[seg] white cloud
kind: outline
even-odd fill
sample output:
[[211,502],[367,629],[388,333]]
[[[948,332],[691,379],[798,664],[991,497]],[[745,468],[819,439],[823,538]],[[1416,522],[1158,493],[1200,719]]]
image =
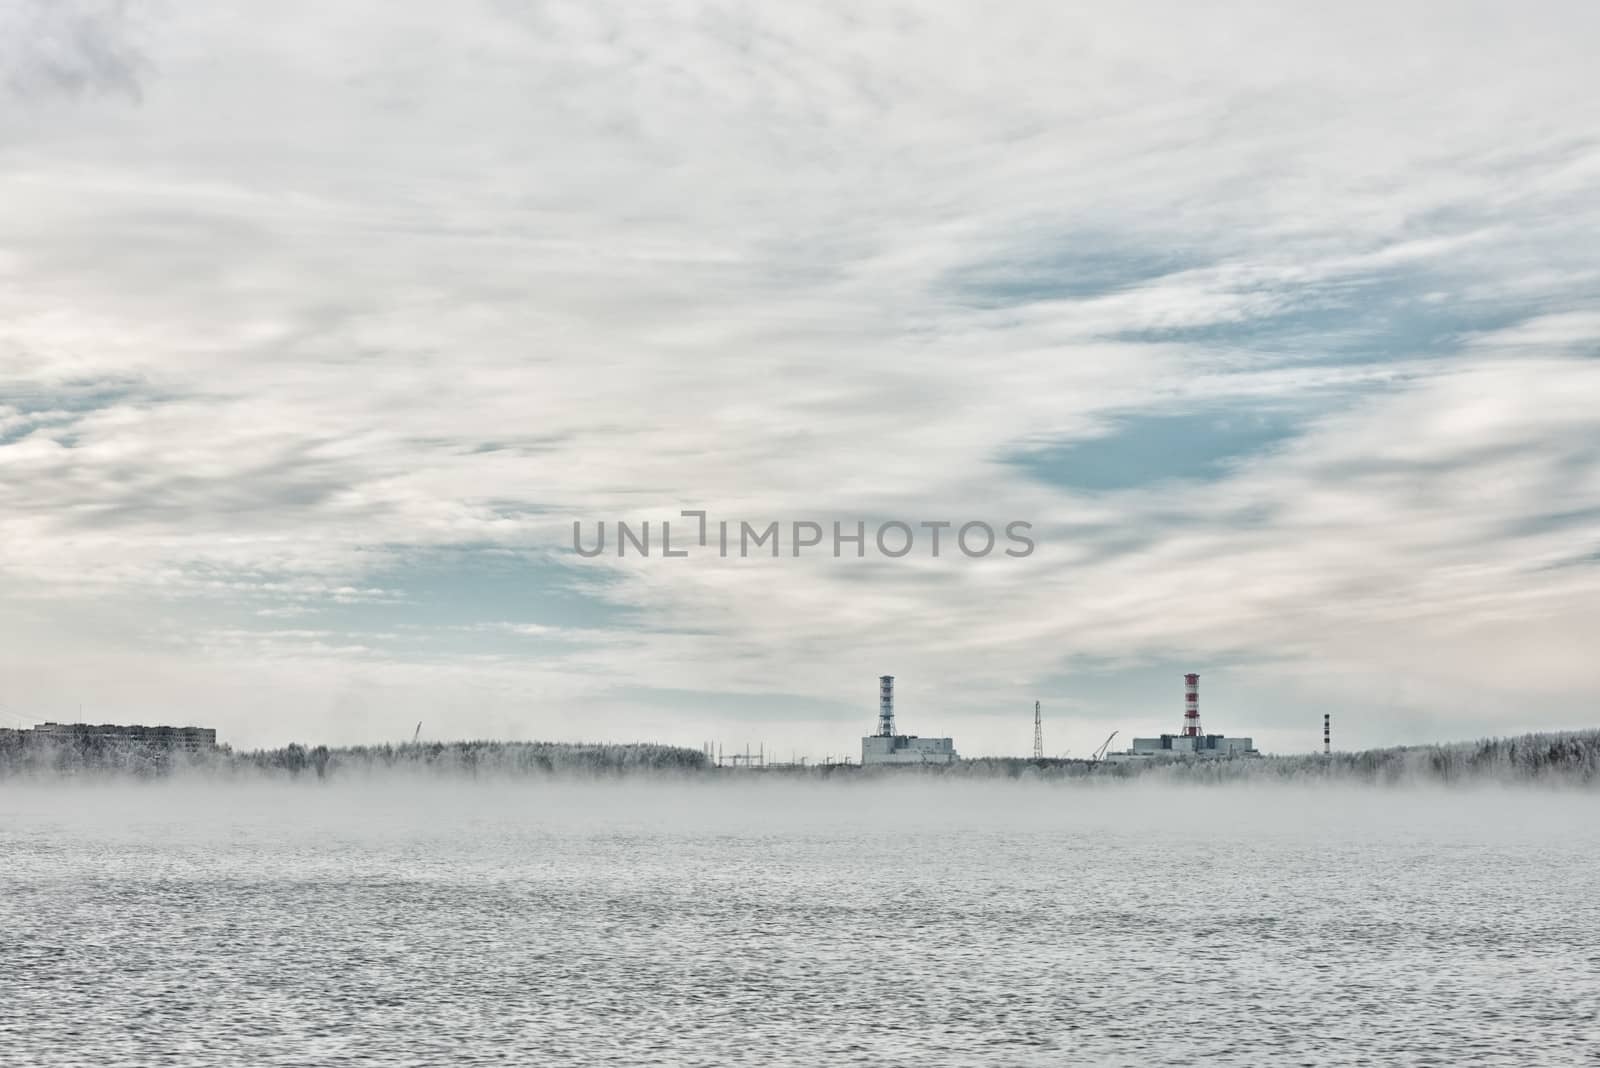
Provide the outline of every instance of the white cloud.
[[[603,706],[608,730],[661,725],[621,688],[813,695],[821,707],[858,699],[881,669],[914,681],[950,729],[989,739],[984,719],[1084,659],[1133,665],[1188,658],[1258,667],[1257,734],[1292,738],[1289,703],[1313,686],[1363,708],[1441,715],[1469,700],[1505,729],[1578,715],[1597,543],[1596,197],[1594,10],[1577,3],[1514,19],[1496,5],[1459,6],[1447,24],[1390,6],[1102,9],[947,7],[936,16],[811,6],[741,12],[685,3],[639,11],[585,3],[472,7],[287,5],[269,24],[229,5],[151,9],[70,9],[71,34],[46,5],[13,4],[28,50],[0,53],[24,85],[0,109],[0,595],[28,609],[0,622],[16,704],[55,709],[86,674],[118,676],[130,705],[232,691],[217,678],[251,677],[252,702],[200,708],[238,738],[360,732],[315,687],[449,711],[466,733],[489,726],[456,692],[492,678],[496,723],[572,734]],[[566,543],[571,518],[667,517],[697,505],[732,518],[1032,518],[1041,551],[1024,563],[594,562],[592,596],[628,613],[628,630],[512,620],[486,603],[470,626],[503,622],[540,651],[396,641],[386,617],[442,628],[403,579],[419,552],[469,544],[539,551]],[[1219,405],[1292,409],[1302,435],[1209,481],[1091,495],[1042,484],[1000,459],[1022,447],[1105,435],[1118,417]],[[240,622],[302,617],[319,637],[267,638]],[[679,708],[685,741],[731,725]],[[1090,259],[1129,273],[1085,287]],[[963,279],[1003,287],[976,301]]]

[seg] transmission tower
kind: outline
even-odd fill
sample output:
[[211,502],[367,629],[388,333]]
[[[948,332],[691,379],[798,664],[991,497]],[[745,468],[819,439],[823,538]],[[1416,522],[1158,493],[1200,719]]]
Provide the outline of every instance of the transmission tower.
[[1044,755],[1042,732],[1041,704],[1036,700],[1035,704],[1033,754],[1034,760],[1042,760]]

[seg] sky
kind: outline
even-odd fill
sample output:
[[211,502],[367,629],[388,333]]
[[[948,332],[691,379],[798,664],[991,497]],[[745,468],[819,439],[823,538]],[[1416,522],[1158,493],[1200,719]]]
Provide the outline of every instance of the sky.
[[[839,758],[875,726],[878,674],[895,674],[901,730],[952,737],[964,755],[1030,753],[1033,701],[1043,702],[1046,752],[1086,755],[1105,739],[1178,730],[1184,671],[1199,672],[1203,725],[1281,753],[1316,749],[1327,712],[1340,749],[1595,725],[1600,565],[1600,6],[1588,3],[1017,4],[377,2],[274,4],[0,0],[0,726],[56,721],[202,723],[238,747],[480,737],[666,742]],[[790,553],[789,523],[841,524],[1028,522],[1028,555]],[[578,556],[572,524],[694,529],[682,510],[784,531],[780,555]]]

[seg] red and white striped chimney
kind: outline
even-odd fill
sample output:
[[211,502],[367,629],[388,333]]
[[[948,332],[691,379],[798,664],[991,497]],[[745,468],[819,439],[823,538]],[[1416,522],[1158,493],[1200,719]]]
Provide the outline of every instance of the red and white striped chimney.
[[1195,673],[1185,674],[1185,704],[1183,736],[1198,737],[1201,733],[1201,728],[1198,707],[1198,685],[1199,675]]

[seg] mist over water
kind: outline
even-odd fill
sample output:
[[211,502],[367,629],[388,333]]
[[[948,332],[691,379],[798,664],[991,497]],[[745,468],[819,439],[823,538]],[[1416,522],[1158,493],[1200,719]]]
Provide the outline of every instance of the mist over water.
[[1167,1064],[1582,1063],[1600,1047],[1600,959],[1593,913],[1600,896],[1600,796],[1586,791],[994,782],[941,780],[796,782],[765,780],[475,783],[399,778],[364,782],[9,784],[0,789],[0,1055],[5,1065],[648,1064]]

